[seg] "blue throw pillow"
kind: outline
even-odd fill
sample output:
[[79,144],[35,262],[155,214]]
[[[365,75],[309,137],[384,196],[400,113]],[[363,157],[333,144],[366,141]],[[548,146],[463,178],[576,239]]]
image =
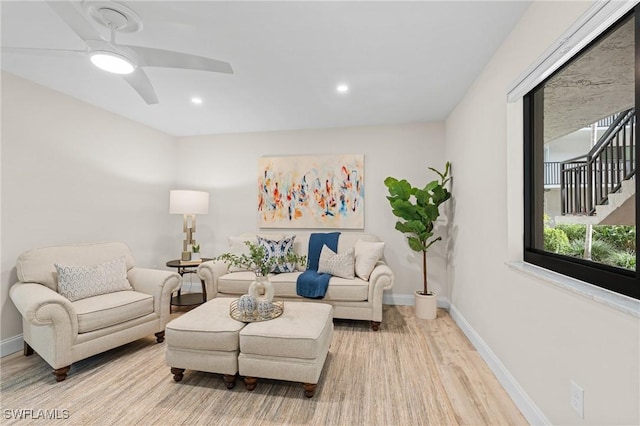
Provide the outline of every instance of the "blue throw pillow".
[[[270,240],[257,236],[259,246],[262,246],[265,250],[265,260],[272,258],[281,258],[293,251],[295,235],[285,238],[279,241]],[[274,265],[270,272],[277,273],[294,272],[296,267],[295,263],[283,263]]]

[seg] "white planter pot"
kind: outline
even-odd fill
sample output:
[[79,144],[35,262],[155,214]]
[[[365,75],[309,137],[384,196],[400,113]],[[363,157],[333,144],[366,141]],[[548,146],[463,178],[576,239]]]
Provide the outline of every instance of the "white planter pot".
[[427,295],[420,294],[417,290],[415,293],[415,314],[417,318],[424,319],[435,319],[437,316],[437,298],[436,294],[432,292],[431,294]]
[[198,253],[192,253],[191,255],[191,259],[192,261],[196,261],[201,259],[201,255],[198,251]]

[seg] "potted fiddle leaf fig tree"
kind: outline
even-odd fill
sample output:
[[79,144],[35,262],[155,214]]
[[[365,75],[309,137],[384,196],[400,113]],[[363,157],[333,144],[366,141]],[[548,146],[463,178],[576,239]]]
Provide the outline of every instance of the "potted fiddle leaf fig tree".
[[427,269],[427,252],[432,244],[443,239],[439,236],[434,238],[434,225],[440,214],[439,209],[440,205],[450,199],[451,195],[446,186],[450,179],[451,163],[446,162],[444,173],[430,167],[428,168],[440,177],[428,183],[422,188],[414,187],[405,179],[401,180],[391,177],[387,177],[384,182],[390,194],[387,198],[390,203],[394,215],[400,218],[395,225],[395,229],[407,235],[407,240],[411,249],[422,254],[423,290],[415,292],[415,311],[417,317],[425,319],[436,319],[437,307],[436,294],[428,290]]

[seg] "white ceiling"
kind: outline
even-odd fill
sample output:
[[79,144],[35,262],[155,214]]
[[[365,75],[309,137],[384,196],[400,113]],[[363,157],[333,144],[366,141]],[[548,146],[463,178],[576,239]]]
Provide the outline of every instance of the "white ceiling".
[[[142,31],[116,37],[119,43],[173,50],[230,62],[235,70],[233,75],[162,68],[145,68],[159,98],[159,105],[147,105],[121,77],[96,69],[85,56],[64,57],[24,55],[4,52],[1,58],[2,69],[175,136],[387,124],[442,120],[451,112],[531,2],[526,1],[320,2],[121,1],[143,19]],[[2,46],[43,48],[84,49],[84,43],[44,1],[0,1]],[[351,87],[346,95],[337,94],[335,86],[343,82]],[[196,94],[205,100],[199,107],[189,100]],[[107,39],[108,31],[91,21]]]

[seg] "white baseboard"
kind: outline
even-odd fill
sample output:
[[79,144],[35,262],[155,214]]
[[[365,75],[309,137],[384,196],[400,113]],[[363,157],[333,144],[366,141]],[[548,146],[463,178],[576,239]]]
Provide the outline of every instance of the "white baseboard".
[[460,312],[456,308],[452,303],[448,309],[452,318],[462,330],[495,375],[526,419],[531,425],[551,425],[551,423],[534,403],[496,355],[476,331],[471,326]]
[[0,341],[0,358],[20,351],[23,349],[23,337],[21,333],[20,335],[14,336],[10,338]]
[[414,295],[395,294],[391,293],[392,294],[383,294],[383,304],[394,305],[410,306],[414,305]]
[[[383,304],[392,305],[413,306],[415,303],[414,294],[383,294]],[[450,304],[448,298],[442,296],[438,296],[437,301],[437,305],[439,308],[448,309]]]

